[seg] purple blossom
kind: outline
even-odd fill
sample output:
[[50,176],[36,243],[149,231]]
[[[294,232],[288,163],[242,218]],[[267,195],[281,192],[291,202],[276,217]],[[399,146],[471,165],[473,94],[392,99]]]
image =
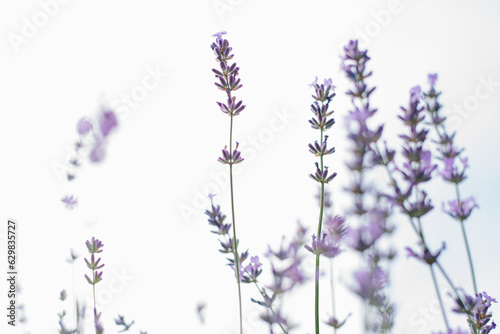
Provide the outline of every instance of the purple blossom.
[[374,305],[380,305],[382,301],[380,295],[380,290],[384,287],[387,282],[387,275],[381,268],[377,267],[373,269],[362,269],[354,272],[354,280],[355,284],[352,288],[353,292],[360,296],[364,300],[369,302]]
[[84,117],[80,119],[77,124],[77,130],[78,134],[83,135],[85,135],[90,132],[93,128],[93,126],[91,120],[86,117]]
[[412,103],[416,103],[421,100],[423,99],[423,97],[422,90],[420,86],[415,86],[410,89],[411,101]]
[[67,195],[60,200],[66,205],[66,208],[71,209],[73,209],[76,205],[77,207],[78,202],[77,198],[72,195],[69,196]]
[[337,243],[341,241],[348,232],[349,231],[349,227],[347,227],[345,223],[345,219],[342,217],[337,215],[333,217],[329,216],[326,219],[324,223],[325,227],[325,228],[329,236],[333,241]]
[[91,150],[89,154],[89,158],[91,162],[96,163],[100,162],[104,159],[106,151],[104,142],[100,141],[96,141],[96,142]]
[[221,31],[217,33],[212,35],[212,37],[217,37],[215,38],[220,39],[223,37],[221,36],[227,34],[227,32],[225,31]]
[[325,322],[328,325],[336,329],[338,329],[342,327],[350,316],[352,314],[348,314],[346,318],[343,320],[339,320],[333,316],[329,318],[329,320]]
[[346,236],[348,245],[352,248],[360,252],[363,252],[373,246],[376,241],[383,235],[386,230],[382,221],[373,216],[369,221],[367,225],[363,225],[357,228],[352,228],[347,232]]
[[314,180],[320,183],[328,183],[334,179],[337,175],[337,173],[336,172],[332,173],[334,174],[328,175],[328,167],[325,166],[323,170],[320,170],[319,165],[316,161],[316,172],[317,173],[308,175]]
[[243,268],[243,270],[241,278],[242,282],[248,283],[257,282],[257,279],[262,272],[262,263],[260,263],[258,256],[252,256],[250,259],[250,263]]
[[444,180],[452,183],[459,184],[467,178],[465,175],[465,171],[468,167],[468,158],[460,158],[462,165],[461,171],[455,164],[455,156],[453,157],[443,159],[444,165],[443,171],[440,173]]
[[473,209],[479,207],[472,196],[468,198],[460,201],[460,205],[458,200],[454,200],[448,201],[447,206],[443,203],[442,210],[449,214],[452,217],[458,220],[463,221],[467,219],[470,215]]
[[239,163],[243,161],[244,160],[241,156],[241,152],[237,150],[240,143],[236,142],[236,146],[232,153],[232,155],[227,149],[227,145],[222,151],[222,157],[219,157],[218,160],[221,163],[226,164],[230,164],[230,165]]
[[429,85],[430,83],[431,87],[434,87],[436,83],[438,77],[437,73],[432,73],[434,74],[429,74],[428,77]]
[[330,238],[324,233],[321,239],[317,239],[315,235],[312,236],[312,245],[310,246],[306,244],[304,247],[313,254],[318,255],[323,255],[329,258],[336,257],[341,251],[336,242]]
[[488,334],[493,329],[497,327],[494,321],[488,322],[492,319],[492,315],[489,309],[492,303],[497,303],[496,299],[489,296],[486,292],[478,293],[475,297],[464,294],[463,298],[459,298],[455,299],[456,305],[453,311],[457,313],[467,314],[468,318],[468,322],[472,333]]
[[442,246],[438,251],[433,254],[425,247],[424,248],[422,254],[418,254],[411,249],[412,248],[406,247],[405,249],[407,252],[407,258],[412,257],[413,257],[421,261],[430,265],[436,263],[437,259],[441,253],[445,248],[445,243],[443,242]]
[[99,117],[99,124],[101,133],[103,137],[107,137],[113,129],[115,129],[118,125],[117,117],[116,117],[115,113],[111,110],[103,110],[100,116]]

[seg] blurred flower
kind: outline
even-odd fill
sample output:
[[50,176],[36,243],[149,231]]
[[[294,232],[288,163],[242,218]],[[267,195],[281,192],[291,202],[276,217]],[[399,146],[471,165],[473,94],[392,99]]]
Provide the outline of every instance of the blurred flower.
[[66,206],[66,208],[71,209],[73,209],[78,203],[78,202],[77,198],[72,195],[71,196],[65,195],[61,200]]
[[83,135],[85,135],[91,131],[93,127],[91,120],[86,117],[84,117],[80,119],[77,124],[77,130],[78,134]]
[[478,207],[478,206],[473,197],[468,197],[470,198],[465,199],[459,203],[458,200],[454,200],[448,201],[447,206],[443,203],[442,210],[449,214],[452,217],[458,220],[463,221],[467,219],[470,215],[473,209]]
[[115,114],[112,110],[102,110],[102,112],[99,117],[99,122],[100,130],[103,136],[103,137],[107,137],[111,131],[117,127],[118,123],[117,118]]

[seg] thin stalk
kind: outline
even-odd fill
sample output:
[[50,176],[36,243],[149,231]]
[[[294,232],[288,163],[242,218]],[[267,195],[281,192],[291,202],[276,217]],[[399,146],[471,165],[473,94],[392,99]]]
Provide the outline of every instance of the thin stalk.
[[[97,334],[97,324],[96,320],[97,314],[96,306],[95,289],[95,284],[96,283],[92,284],[93,288],[93,293],[94,311],[94,322],[96,333]],[[95,278],[95,269],[92,269],[92,276],[94,280]]]
[[[460,220],[460,223],[463,237],[467,252],[470,269],[472,278],[473,286],[474,290],[476,294],[478,293],[475,275],[470,249],[467,236],[465,229],[464,222],[464,220]],[[457,202],[460,207],[460,210],[462,204],[460,200],[460,196],[459,191],[458,184],[455,184],[457,198]]]
[[[320,258],[320,254],[316,254],[315,273],[315,333],[318,334],[320,333],[319,328],[319,282]],[[320,208],[317,235],[318,240],[321,240],[321,234],[323,217],[324,203],[324,184],[322,181],[321,185]],[[324,167],[323,159],[323,155],[321,155],[320,158],[321,167],[321,171],[323,171]],[[321,129],[321,142],[323,142],[323,129]]]
[[445,311],[444,305],[440,294],[440,290],[439,289],[437,280],[435,274],[434,269],[431,264],[430,267],[430,269],[432,276],[437,295],[440,305],[441,310],[443,315],[443,317],[447,330],[447,332],[450,332],[450,328],[447,317]]
[[[334,279],[334,259],[331,259],[330,264],[330,279],[331,295],[332,309],[332,315],[335,319],[336,315],[335,300]],[[335,334],[337,330],[338,329],[334,327],[333,329],[333,333]]]
[[[259,292],[264,299],[265,299],[265,296],[263,292],[260,288],[257,282],[255,280],[254,283]],[[282,330],[284,334],[288,334],[288,333],[282,325],[282,324],[278,322],[278,324]],[[276,316],[276,314],[273,308],[272,309],[272,305],[269,305],[269,308],[273,315]],[[272,324],[270,324],[271,326],[271,332],[272,330]]]
[[[233,166],[232,161],[229,165],[230,169],[230,183],[231,201],[231,205],[233,228],[233,251],[235,263],[236,270],[239,304],[239,310],[240,330],[240,334],[243,334],[243,328],[242,321],[243,315],[242,308],[242,304],[240,272],[239,253],[238,255],[237,246],[236,228],[235,217],[234,198],[233,179]],[[232,138],[233,120],[233,116],[231,113],[230,120],[230,147],[229,151],[232,155]]]
[[450,278],[442,266],[437,260],[436,263],[436,264],[444,277],[452,289],[456,296],[456,297],[460,299],[460,296],[457,289],[454,285]]

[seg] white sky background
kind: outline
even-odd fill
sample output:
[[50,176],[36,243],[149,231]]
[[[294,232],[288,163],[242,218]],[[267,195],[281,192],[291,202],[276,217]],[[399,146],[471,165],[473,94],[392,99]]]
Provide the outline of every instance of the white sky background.
[[[238,234],[241,249],[249,248],[252,254],[262,255],[268,243],[277,246],[282,235],[292,236],[298,219],[314,230],[317,222],[316,184],[306,175],[314,171],[314,159],[306,147],[318,137],[308,124],[312,91],[307,85],[315,78],[332,77],[338,93],[333,102],[337,123],[329,134],[337,152],[325,160],[339,175],[330,186],[339,212],[350,202],[342,190],[349,180],[344,164],[348,149],[343,128],[349,105],[347,81],[339,70],[342,47],[362,30],[371,35],[362,46],[369,48],[370,68],[375,72],[369,84],[378,86],[372,103],[380,109],[375,122],[387,124],[385,136],[394,147],[400,144],[394,138],[400,130],[396,117],[400,105],[407,105],[409,88],[419,83],[427,89],[427,73],[438,72],[443,104],[458,131],[457,144],[465,146],[471,167],[462,190],[463,196],[474,195],[480,206],[467,223],[480,289],[500,299],[499,270],[498,168],[500,84],[499,5],[494,1],[396,1],[396,12],[378,22],[376,13],[391,8],[390,1],[228,1],[68,1],[28,40],[16,49],[9,41],[9,33],[21,34],[24,23],[42,10],[38,1],[0,1],[1,32],[0,101],[0,219],[15,218],[19,225],[19,279],[31,334],[57,332],[57,312],[70,305],[58,301],[60,289],[72,290],[72,267],[65,262],[71,248],[82,256],[86,255],[85,241],[94,236],[104,241],[104,281],[96,289],[116,291],[101,309],[107,334],[117,331],[112,319],[119,313],[137,321],[133,328],[155,333],[236,333],[237,303],[234,279],[206,222],[202,195],[215,191],[225,213],[229,214],[229,186],[214,183],[213,176],[227,169],[216,161],[228,139],[229,120],[214,103],[225,96],[215,88],[212,70],[217,65],[210,47],[213,33],[226,29],[244,87],[236,94],[248,107],[235,119],[234,138],[250,147],[253,136],[258,141],[235,180]],[[121,112],[119,129],[111,137],[105,161],[99,165],[85,164],[72,183],[62,182],[53,166],[65,163],[76,136],[75,124],[82,116],[95,114],[103,95],[112,105],[141,85],[151,71],[163,72],[158,86],[126,114]],[[398,229],[394,246],[400,253],[392,274],[393,296],[399,307],[395,333],[428,333],[444,328],[438,312],[434,311],[435,296],[428,269],[418,261],[404,259],[403,248],[416,240],[403,216],[394,215],[393,222]],[[453,188],[438,181],[428,187],[436,208],[424,222],[429,243],[437,248],[444,239],[448,245],[441,259],[455,282],[470,291],[470,279],[459,225],[440,212],[441,201],[453,198]],[[356,262],[344,254],[337,262],[339,284],[338,315],[353,313],[343,333],[360,332],[357,298],[345,290]],[[297,333],[314,332],[313,284],[301,288],[287,306],[294,320],[302,325]],[[254,320],[258,307],[248,301],[257,295],[254,286],[243,286],[247,333],[266,333],[268,328]],[[91,301],[91,288],[82,277],[88,271],[81,257],[75,266],[75,288],[81,299]],[[65,209],[59,199],[70,192],[78,196],[80,205],[72,211]],[[196,302],[206,301],[206,325],[201,327],[195,314]],[[322,320],[330,312],[327,281],[322,284]],[[284,126],[267,137],[277,114],[289,116]],[[0,284],[1,304],[7,302],[5,279]],[[231,10],[218,14],[213,4],[226,4]],[[489,78],[497,83],[489,93],[483,82]],[[453,318],[454,326],[465,328],[463,319]],[[473,100],[478,89],[489,96]],[[494,317],[500,321],[500,307],[494,305]],[[130,277],[117,284],[120,271]],[[5,222],[0,234],[5,242]],[[1,331],[7,329],[2,315]]]

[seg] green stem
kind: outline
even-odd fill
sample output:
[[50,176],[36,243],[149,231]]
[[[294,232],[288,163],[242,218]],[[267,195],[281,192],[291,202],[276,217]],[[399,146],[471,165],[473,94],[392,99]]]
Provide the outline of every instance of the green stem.
[[[233,181],[233,166],[232,161],[229,165],[230,169],[230,183],[231,201],[231,205],[233,228],[233,246],[234,262],[236,269],[237,282],[239,303],[239,310],[240,330],[240,334],[243,334],[243,330],[242,317],[243,319],[242,304],[240,270],[239,255],[237,249],[236,225],[235,220],[234,196]],[[233,120],[233,116],[231,113],[230,120],[230,140],[229,151],[232,155],[232,138]]]
[[[330,261],[330,283],[331,291],[332,297],[331,295],[332,307],[332,315],[335,319],[336,315],[335,300],[334,280],[334,260],[333,257]],[[337,332],[337,328],[334,327],[333,329],[333,333],[335,334]]]
[[[470,269],[471,275],[472,277],[473,287],[476,294],[478,293],[475,275],[472,258],[468,241],[467,235],[465,230],[464,221],[465,220],[460,220],[460,223],[463,237],[467,252]],[[455,184],[456,193],[457,197],[457,202],[459,206],[460,210],[462,205],[460,198],[460,194],[459,191],[458,184]]]
[[[315,330],[316,334],[320,334],[319,327],[319,292],[320,258],[320,254],[316,254],[315,273]],[[320,208],[318,225],[317,234],[318,242],[321,238],[321,234],[323,217],[324,201],[324,184],[322,181],[321,185]],[[322,154],[320,158],[321,167],[321,171],[323,171],[324,167]],[[323,141],[323,129],[321,129],[321,144]]]
[[434,269],[431,264],[430,267],[430,269],[432,276],[437,295],[440,305],[443,316],[444,321],[447,329],[447,332],[450,332],[450,328],[447,317],[445,311],[444,305],[440,294],[440,290],[439,289],[437,280],[435,274]]
[[[260,288],[257,282],[255,280],[254,283],[259,292],[264,299],[265,301],[265,296],[263,291]],[[278,324],[282,330],[284,334],[288,334],[288,333],[279,321]],[[269,308],[273,315],[276,316],[276,314],[273,308],[272,309],[272,305],[269,305]],[[271,324],[270,324],[271,326],[273,325]]]

